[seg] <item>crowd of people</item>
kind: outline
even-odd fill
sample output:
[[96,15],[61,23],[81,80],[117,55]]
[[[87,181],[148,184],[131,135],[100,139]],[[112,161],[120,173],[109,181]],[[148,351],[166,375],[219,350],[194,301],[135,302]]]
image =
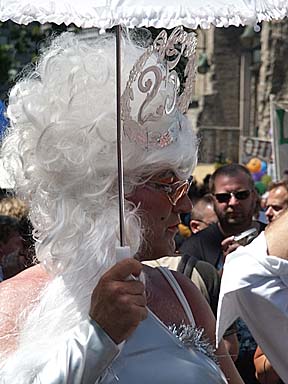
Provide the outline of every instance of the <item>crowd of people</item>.
[[[209,183],[210,187],[209,191],[214,197],[214,209],[218,220],[210,225],[203,231],[184,240],[180,248],[181,260],[177,267],[188,276],[191,277],[189,265],[195,257],[208,262],[216,267],[220,273],[225,262],[225,257],[240,245],[245,245],[252,241],[257,235],[265,229],[266,223],[270,223],[283,213],[287,208],[288,196],[287,181],[283,180],[270,184],[266,196],[265,203],[262,208],[267,220],[260,221],[257,201],[261,198],[256,189],[251,175],[245,166],[238,164],[231,164],[219,168],[211,175]],[[254,355],[258,362],[261,349],[257,345],[251,333],[243,320],[239,318],[236,322],[237,336],[239,347],[237,358],[235,363],[245,383],[257,383],[257,374],[254,362]],[[252,234],[236,241],[237,235],[251,228],[256,228]],[[269,371],[266,376],[260,375],[260,383],[268,382]],[[205,215],[200,216],[200,222],[205,221]],[[196,215],[199,215],[196,202],[195,206]],[[195,216],[192,208],[191,218]],[[206,210],[202,208],[202,214]],[[211,216],[207,213],[207,219]],[[211,203],[207,202],[209,208]],[[279,381],[270,381],[274,383]]]
[[[162,38],[148,50],[127,38],[123,39],[123,86],[122,113],[124,132],[122,140],[124,170],[125,248],[119,239],[116,123],[114,35],[105,34],[91,43],[72,33],[66,33],[55,39],[43,53],[37,66],[11,90],[8,113],[11,127],[4,141],[2,153],[15,176],[16,189],[22,199],[6,198],[1,199],[3,207],[16,203],[23,209],[21,215],[0,209],[1,280],[0,289],[0,384],[53,384],[138,383],[257,384],[275,384],[281,382],[280,376],[243,319],[237,318],[225,330],[222,340],[216,343],[216,321],[221,281],[226,262],[236,250],[252,244],[274,221],[281,220],[288,207],[288,183],[283,180],[271,184],[265,202],[265,223],[259,217],[260,198],[250,172],[245,165],[234,163],[217,168],[198,189],[190,177],[197,162],[197,139],[185,114],[184,98],[189,99],[188,84],[179,98],[175,74],[162,52],[171,52],[171,41]],[[188,63],[194,53],[191,44],[194,34],[182,34],[181,41]]]

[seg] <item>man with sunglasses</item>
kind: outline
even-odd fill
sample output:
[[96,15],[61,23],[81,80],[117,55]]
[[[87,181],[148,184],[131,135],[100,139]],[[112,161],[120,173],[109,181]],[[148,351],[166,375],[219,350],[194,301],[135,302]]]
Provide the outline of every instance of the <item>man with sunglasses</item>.
[[[179,251],[183,254],[181,264],[189,263],[189,258],[195,257],[208,262],[215,266],[221,272],[224,263],[226,254],[237,248],[240,245],[234,241],[234,236],[239,234],[254,226],[257,230],[254,235],[256,235],[265,228],[265,224],[253,220],[258,196],[254,186],[254,182],[249,171],[245,166],[235,163],[218,168],[211,176],[209,183],[210,191],[214,197],[215,211],[218,218],[218,223],[210,224],[207,228],[185,240]],[[253,355],[256,348],[256,344],[245,324],[241,323],[239,338],[240,344],[239,357],[236,364],[241,375],[245,382],[250,384],[257,383],[255,376],[255,369],[253,363]],[[243,347],[248,349],[243,351]]]
[[[180,249],[182,254],[193,256],[201,260],[207,261],[214,265],[220,271],[224,262],[223,246],[222,243],[224,239],[230,238],[229,247],[234,248],[238,244],[232,244],[232,236],[236,235],[254,226],[257,228],[257,233],[264,229],[263,223],[253,221],[253,216],[255,212],[257,199],[257,193],[254,186],[254,182],[250,173],[246,167],[236,163],[233,163],[219,168],[211,175],[209,184],[210,190],[214,198],[215,210],[219,222],[210,225],[202,231],[186,240]],[[224,242],[226,248],[228,244]]]

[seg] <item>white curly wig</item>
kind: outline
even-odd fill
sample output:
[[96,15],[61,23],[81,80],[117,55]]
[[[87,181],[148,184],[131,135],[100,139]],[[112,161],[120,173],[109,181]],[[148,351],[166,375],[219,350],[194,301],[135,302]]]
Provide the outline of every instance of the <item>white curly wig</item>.
[[[118,245],[118,215],[116,135],[115,56],[115,38],[109,34],[97,37],[91,41],[86,41],[79,35],[65,33],[55,39],[43,53],[36,67],[15,85],[10,94],[8,112],[10,127],[2,149],[2,154],[6,165],[14,175],[17,194],[29,204],[31,220],[35,229],[37,257],[53,278],[42,293],[40,305],[31,311],[20,337],[19,349],[15,356],[22,351],[15,372],[24,372],[31,367],[31,354],[35,371],[45,361],[46,353],[31,353],[31,351],[51,351],[65,333],[88,315],[91,294],[103,272],[115,263],[115,249]],[[163,148],[144,149],[123,136],[123,158],[125,191],[130,192],[143,178],[170,168],[181,178],[190,175],[196,163],[197,151],[197,140],[187,119],[181,116],[181,130],[176,141]],[[134,255],[139,248],[142,240],[141,221],[134,206],[125,200],[125,228],[126,240]],[[132,66],[144,51],[126,38],[122,41],[122,54],[123,90]]]

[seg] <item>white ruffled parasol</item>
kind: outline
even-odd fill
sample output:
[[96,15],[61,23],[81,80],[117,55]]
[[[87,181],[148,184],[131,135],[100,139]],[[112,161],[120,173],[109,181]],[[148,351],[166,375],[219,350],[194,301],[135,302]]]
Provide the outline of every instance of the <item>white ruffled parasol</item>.
[[74,0],[0,0],[0,21],[5,21],[9,19],[19,24],[27,24],[33,21],[37,21],[41,23],[52,22],[59,24],[64,23],[68,25],[72,23],[79,27],[85,28],[96,27],[104,29],[110,28],[116,25],[124,25],[129,28],[143,26],[161,28],[171,28],[180,25],[193,29],[198,27],[207,28],[212,24],[218,27],[236,26],[256,23],[264,20],[281,19],[288,15],[288,0],[181,0],[177,1],[171,0]]

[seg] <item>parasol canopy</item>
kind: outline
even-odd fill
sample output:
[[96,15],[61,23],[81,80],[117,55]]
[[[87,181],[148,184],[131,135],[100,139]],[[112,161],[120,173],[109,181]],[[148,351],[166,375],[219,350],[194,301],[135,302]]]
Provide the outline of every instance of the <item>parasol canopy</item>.
[[236,26],[250,24],[256,24],[257,22],[281,19],[288,15],[288,0],[182,0],[178,1],[172,0],[83,0],[0,0],[0,21],[11,20],[20,24],[27,24],[33,21],[37,21],[41,23],[50,22],[68,25],[72,23],[79,27],[86,28],[97,27],[101,29],[107,29],[117,25],[124,25],[128,28],[146,26],[144,27],[171,28],[180,25],[193,29],[199,27],[208,29],[211,24],[220,27]]

